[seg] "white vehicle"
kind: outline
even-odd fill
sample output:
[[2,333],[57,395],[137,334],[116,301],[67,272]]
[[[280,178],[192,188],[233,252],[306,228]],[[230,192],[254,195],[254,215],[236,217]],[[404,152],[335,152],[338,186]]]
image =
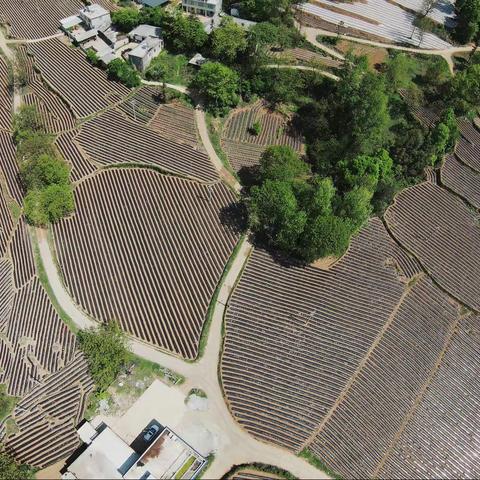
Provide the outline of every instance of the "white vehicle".
[[144,436],[144,440],[148,442],[152,440],[153,437],[157,434],[160,429],[158,425],[153,425],[145,432]]

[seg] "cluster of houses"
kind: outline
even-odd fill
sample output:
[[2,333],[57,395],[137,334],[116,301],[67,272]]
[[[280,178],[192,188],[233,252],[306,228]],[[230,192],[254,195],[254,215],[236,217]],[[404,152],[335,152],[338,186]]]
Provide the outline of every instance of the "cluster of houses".
[[144,71],[155,57],[162,51],[164,44],[160,28],[148,25],[141,25],[136,28],[126,35],[121,34],[112,28],[112,23],[110,12],[97,4],[90,4],[80,9],[77,15],[68,17],[60,21],[61,28],[70,38],[73,42],[85,51],[92,50],[103,64],[107,65],[116,58],[122,58],[128,61],[140,71]]
[[[146,70],[153,59],[163,50],[164,46],[161,29],[150,25],[140,25],[126,35],[118,32],[113,28],[110,12],[98,4],[89,4],[79,10],[78,14],[60,20],[60,27],[69,37],[72,41],[86,52],[90,50],[94,52],[101,63],[107,65],[116,58],[122,58],[134,66],[137,70],[142,72]],[[196,15],[200,18],[206,31],[209,32],[220,23],[222,0],[182,0],[182,7],[185,12]],[[169,0],[136,0],[146,6],[156,7],[165,3]],[[198,54],[189,62],[193,65],[199,66],[205,59]],[[248,22],[235,17],[231,17],[243,26],[248,26],[242,22]]]

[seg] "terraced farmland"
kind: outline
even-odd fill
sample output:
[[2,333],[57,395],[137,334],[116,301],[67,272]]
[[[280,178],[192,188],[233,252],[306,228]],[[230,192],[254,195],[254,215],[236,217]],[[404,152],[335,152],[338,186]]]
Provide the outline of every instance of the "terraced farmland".
[[11,233],[13,230],[13,221],[8,204],[6,197],[3,193],[0,186],[0,257],[4,256],[7,250],[9,240]]
[[14,411],[13,416],[19,431],[6,439],[6,450],[10,453],[20,462],[43,468],[68,456],[78,447],[80,443],[75,427],[82,419],[88,395],[93,390],[93,384],[88,371],[87,364],[82,354],[76,353],[69,363],[63,368],[47,378],[20,401]]
[[118,108],[126,114],[131,119],[146,124],[152,119],[161,103],[159,95],[161,95],[161,87],[148,86],[144,85],[139,89],[130,97],[119,105]]
[[[298,151],[303,151],[302,139],[291,129],[289,119],[278,113],[269,111],[261,100],[250,106],[238,109],[232,112],[226,122],[222,134],[222,144],[233,167],[237,172],[246,167],[250,167],[258,164],[261,155],[268,145],[288,145]],[[250,133],[250,129],[256,121],[260,123],[260,135],[254,135]]]
[[36,274],[33,253],[33,248],[26,224],[22,217],[17,223],[16,229],[10,245],[10,251],[13,263],[14,277],[14,284],[16,288],[21,288]]
[[76,139],[78,143],[91,161],[99,166],[109,166],[121,164],[142,164],[157,167],[172,174],[187,176],[204,181],[217,181],[218,176],[207,155],[189,146],[176,143],[163,137],[153,130],[137,122],[128,119],[119,111],[111,110],[85,123]]
[[441,180],[443,185],[444,185],[457,194],[464,198],[472,205],[477,208],[480,208],[480,173],[473,170],[459,161],[454,155],[450,155],[445,158],[444,164],[441,169]]
[[116,318],[127,332],[141,339],[187,358],[194,358],[197,354],[200,335],[210,301],[238,237],[221,223],[222,209],[228,208],[236,199],[221,183],[210,186],[161,174],[147,169],[110,169],[80,183],[76,190],[77,211],[74,217],[65,219],[54,226],[55,242],[66,285],[75,301],[94,317],[105,322]]
[[19,170],[16,158],[16,149],[11,134],[8,132],[0,131],[0,157],[2,161],[1,168],[6,180],[7,185],[11,196],[20,204],[22,203],[23,196],[20,184],[19,175]]
[[46,41],[29,45],[29,52],[34,55],[35,63],[44,79],[67,103],[78,118],[86,117],[106,108],[113,103],[117,103],[128,94],[129,90],[119,83],[107,80],[106,72],[89,64],[80,50],[69,47],[56,38]]
[[296,451],[301,450],[304,444],[328,412],[404,295],[407,281],[420,271],[417,263],[405,255],[388,236],[381,222],[374,218],[353,242],[347,255],[328,271],[313,268],[277,263],[266,253],[256,249],[253,254],[229,305],[226,317],[226,335],[221,372],[224,389],[232,413],[242,427],[259,439],[275,443]]
[[171,103],[162,105],[158,109],[154,117],[150,121],[149,126],[164,137],[173,141],[186,144],[196,148],[199,144],[194,111],[191,107],[188,107],[177,101]]
[[480,399],[478,395],[480,384],[478,373],[480,346],[480,317],[470,316],[463,319],[446,352],[439,369],[415,412],[414,416],[397,442],[393,451],[386,461],[384,466],[379,472],[378,478],[478,478],[480,474],[480,465],[478,461],[478,454],[480,447]]
[[274,58],[289,59],[302,63],[304,63],[323,66],[329,68],[340,68],[343,64],[343,62],[315,52],[301,48],[293,48],[289,49],[285,49],[280,51],[273,51],[269,54]]
[[76,134],[77,136],[79,131],[72,131],[70,132],[66,132],[59,135],[56,140],[56,146],[63,157],[72,167],[70,174],[72,181],[76,182],[80,180],[84,177],[93,173],[97,170],[93,164],[87,160],[79,147],[75,141]]
[[[459,306],[454,304],[448,296],[433,285],[430,279],[422,278],[408,293],[380,341],[372,351],[329,419],[318,431],[308,448],[343,477],[356,478],[392,478],[378,475],[378,467],[383,463],[385,453],[403,428],[417,397],[423,394],[424,386],[436,370],[436,366],[453,334],[458,321]],[[425,472],[426,477],[430,477],[431,472]]]
[[13,100],[10,87],[10,81],[9,68],[5,59],[0,56],[0,129],[9,130],[11,129],[11,120],[12,112]]
[[402,245],[416,256],[435,281],[454,297],[476,310],[480,310],[480,231],[477,215],[469,210],[462,200],[438,186],[427,182],[405,190],[398,194],[393,205],[386,211],[385,218],[391,232]]
[[[10,35],[16,38],[23,39],[36,39],[46,37],[55,34],[59,29],[59,21],[64,18],[78,13],[78,10],[85,5],[81,0],[36,0],[32,1],[16,0],[0,0],[0,20],[4,23],[8,24]],[[112,9],[116,7],[108,0],[96,0],[96,3],[101,3],[106,9]]]

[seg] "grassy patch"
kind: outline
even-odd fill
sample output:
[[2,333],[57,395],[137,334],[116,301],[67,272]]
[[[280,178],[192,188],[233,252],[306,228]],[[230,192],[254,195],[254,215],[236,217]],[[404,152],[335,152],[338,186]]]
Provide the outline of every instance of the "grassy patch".
[[181,479],[183,476],[193,464],[195,461],[195,457],[193,456],[191,456],[177,472],[175,476],[175,479]]
[[201,389],[197,388],[192,388],[189,392],[187,396],[187,400],[191,395],[195,395],[202,398],[207,398],[207,394]]
[[147,80],[160,81],[173,84],[181,85],[185,86],[189,84],[193,76],[193,70],[188,64],[188,58],[183,54],[175,55],[171,54],[164,50],[151,62],[151,63],[146,72],[146,76]]
[[317,42],[328,45],[334,46],[338,44],[340,39],[339,38],[338,36],[327,36],[317,35],[316,38]]
[[12,217],[16,220],[17,220],[21,217],[22,213],[22,208],[12,199],[8,201],[8,206],[12,215]]
[[143,393],[151,384],[154,380],[159,379],[170,385],[178,385],[184,382],[184,377],[170,370],[155,363],[130,354],[127,367],[122,370],[115,380],[106,391],[93,394],[90,398],[85,415],[86,419],[91,419],[100,412],[100,402],[108,404],[108,414],[121,414],[127,410]]
[[204,476],[208,470],[215,459],[215,454],[211,453],[206,459],[206,463],[205,465],[199,474],[196,478],[199,480],[203,478],[209,478]]
[[67,325],[72,332],[76,333],[78,332],[78,328],[69,316],[61,307],[58,302],[51,286],[48,279],[40,254],[39,249],[37,238],[32,229],[30,229],[30,234],[34,248],[34,254],[36,269],[40,282],[45,290],[58,315]]
[[238,179],[237,175],[232,168],[230,164],[227,156],[223,150],[221,146],[221,133],[223,125],[224,119],[218,117],[214,117],[209,113],[205,111],[206,118],[206,122],[209,136],[214,149],[221,161],[225,168],[231,173]]
[[272,465],[262,464],[264,463],[254,462],[256,463],[242,464],[233,466],[232,469],[223,476],[222,479],[226,479],[234,477],[236,473],[237,473],[243,470],[252,470],[271,474],[278,478],[290,480],[296,480],[297,478],[292,474],[288,471]]
[[1,421],[11,414],[16,404],[19,399],[16,397],[11,396],[6,393],[6,385],[2,384],[0,386],[0,421]]
[[229,271],[238,254],[239,251],[245,239],[245,235],[242,235],[236,245],[225,267],[219,282],[210,302],[205,322],[202,331],[199,344],[199,348],[197,357],[195,361],[199,360],[203,356],[207,342],[208,342],[209,332],[220,290]]
[[329,468],[325,463],[316,456],[307,448],[305,448],[297,455],[302,458],[308,461],[311,465],[320,470],[324,472],[331,477],[335,479],[341,479],[342,477]]

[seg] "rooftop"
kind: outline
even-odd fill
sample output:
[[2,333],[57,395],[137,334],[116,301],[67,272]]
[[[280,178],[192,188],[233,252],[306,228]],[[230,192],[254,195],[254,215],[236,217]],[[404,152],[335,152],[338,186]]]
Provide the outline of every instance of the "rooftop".
[[128,34],[131,37],[136,35],[139,36],[144,37],[161,38],[162,34],[161,28],[150,25],[144,24],[138,26]]
[[170,0],[141,0],[142,4],[149,7],[157,7],[162,5],[168,2]]
[[147,38],[138,45],[138,46],[129,52],[129,56],[133,56],[139,58],[143,58],[153,48],[161,44],[161,40],[154,38]]
[[109,11],[102,7],[101,5],[97,4],[92,4],[84,7],[80,9],[80,13],[86,17],[86,18],[93,19],[109,14]]

